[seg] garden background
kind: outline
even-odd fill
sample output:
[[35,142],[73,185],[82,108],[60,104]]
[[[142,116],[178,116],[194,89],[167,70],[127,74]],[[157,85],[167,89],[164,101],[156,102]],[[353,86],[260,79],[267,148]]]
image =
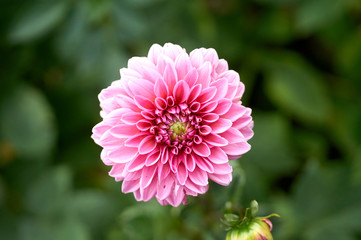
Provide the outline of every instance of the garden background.
[[[273,219],[275,240],[361,240],[361,21],[361,0],[122,0],[36,0],[32,1],[2,0],[0,5],[0,239],[49,240],[128,239],[133,240],[162,239],[224,239],[225,235],[219,220],[226,202],[232,202],[234,207],[246,207],[254,198],[260,203],[260,216],[276,212],[282,217]],[[110,169],[100,161],[100,148],[90,138],[92,127],[100,120],[97,94],[114,80],[119,79],[119,69],[126,66],[128,59],[133,56],[145,56],[152,43],[162,44],[168,42],[179,44],[190,52],[193,48],[206,47],[215,48],[220,56],[228,61],[231,69],[238,71],[246,87],[243,103],[253,109],[255,137],[251,140],[252,150],[234,163],[234,180],[228,188],[212,183],[207,194],[189,200],[189,205],[176,208],[161,206],[154,200],[146,203],[135,201],[133,195],[121,193],[121,183],[116,183],[107,173]]]

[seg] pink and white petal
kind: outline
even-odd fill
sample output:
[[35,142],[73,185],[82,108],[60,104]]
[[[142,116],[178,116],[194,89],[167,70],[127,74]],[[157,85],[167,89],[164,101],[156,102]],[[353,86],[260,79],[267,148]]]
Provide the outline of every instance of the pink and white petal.
[[210,63],[211,62],[204,62],[198,69],[198,74],[199,74],[197,83],[202,85],[203,88],[208,88],[211,80],[211,75],[212,67]]
[[110,134],[115,137],[118,138],[127,138],[135,135],[139,133],[139,131],[135,125],[122,124],[118,124],[120,125],[115,126],[110,129]]
[[189,97],[188,95],[187,103],[189,103],[189,104],[193,102],[199,95],[201,93],[202,89],[201,85],[197,84],[198,85],[194,85],[190,90]]
[[217,89],[214,87],[209,87],[203,90],[202,91],[197,98],[197,101],[201,103],[205,103],[209,101],[216,95]]
[[158,44],[153,44],[150,49],[148,53],[148,56],[147,56],[149,60],[150,60],[155,64],[157,64],[158,60],[158,57],[161,52],[162,54],[162,50],[163,48]]
[[214,147],[212,148],[211,149],[211,153],[208,157],[208,158],[212,163],[217,164],[221,164],[226,163],[228,162],[228,158],[225,152],[219,147]]
[[228,186],[232,180],[232,174],[230,173],[228,174],[221,175],[219,174],[209,174],[209,179],[210,179],[215,182],[219,184],[224,186]]
[[145,164],[147,166],[151,166],[157,163],[159,160],[161,156],[161,152],[159,151],[155,152],[157,151],[153,151],[152,153],[147,156]]
[[196,166],[195,159],[193,155],[191,154],[187,154],[186,156],[185,165],[188,171],[192,171],[190,172],[194,171],[194,170]]
[[151,199],[156,196],[157,188],[157,182],[156,178],[153,178],[151,182],[148,186],[144,188],[140,188],[140,193],[142,197],[145,202],[150,200]]
[[141,189],[142,189],[146,188],[150,184],[154,177],[156,173],[158,168],[157,165],[153,165],[148,167],[147,166],[143,167],[143,168],[140,180],[140,185]]
[[220,136],[219,135],[214,133],[211,133],[203,137],[203,140],[209,144],[209,145],[218,146],[226,146],[228,143],[228,141],[224,138]]
[[141,109],[144,110],[153,110],[155,109],[155,105],[154,105],[153,101],[151,101],[147,98],[140,95],[137,95],[135,96],[134,97],[135,104]]
[[228,112],[232,105],[232,101],[228,99],[222,99],[218,101],[218,105],[217,106],[213,112],[214,113],[219,115],[223,115]]
[[138,148],[140,154],[145,154],[149,153],[155,149],[157,145],[154,135],[148,135],[150,136],[146,136],[141,142]]
[[176,60],[175,61],[175,67],[177,72],[178,80],[180,80],[184,79],[187,74],[191,69],[192,67],[188,54],[184,52],[177,56]]
[[210,84],[212,85],[209,86],[214,87],[218,90],[217,91],[215,95],[212,100],[215,101],[217,101],[224,98],[226,95],[228,88],[228,83],[227,79],[222,78]]
[[204,63],[203,55],[200,49],[197,49],[193,50],[190,54],[190,59],[193,67],[198,68]]
[[210,150],[208,145],[202,142],[199,144],[193,144],[193,146],[192,147],[194,152],[198,155],[204,157],[208,157],[210,154]]
[[188,171],[184,163],[182,162],[180,162],[179,166],[178,164],[177,177],[179,184],[184,185],[188,177]]
[[246,110],[247,108],[238,103],[232,103],[232,104],[230,108],[227,113],[223,114],[222,117],[230,120],[233,122],[242,117],[246,112]]
[[160,163],[158,163],[158,181],[161,182],[168,176],[171,170],[170,169],[169,163],[164,164]]
[[183,80],[177,82],[173,90],[173,95],[176,102],[177,103],[182,103],[187,100],[188,97],[190,92],[190,89],[187,83]]
[[196,164],[201,170],[206,172],[208,173],[212,173],[214,172],[214,168],[212,163],[206,158],[200,157],[196,157]]
[[223,60],[225,59],[220,59],[217,66],[216,67],[215,71],[219,74],[221,74],[226,71],[228,71],[228,65],[227,61]]
[[191,181],[197,185],[204,186],[208,185],[208,175],[206,171],[204,171],[197,167],[193,172],[189,172],[188,175]]
[[133,192],[139,189],[140,188],[139,179],[137,180],[132,180],[128,181],[124,180],[122,184],[122,192],[125,193]]
[[212,123],[218,120],[219,119],[219,115],[212,113],[205,113],[207,114],[203,114],[202,119],[202,121],[208,123],[206,124],[211,123]]
[[169,92],[173,92],[173,89],[178,79],[177,78],[177,74],[175,68],[174,63],[173,63],[166,65],[165,70],[163,76],[164,81],[168,87],[169,91]]
[[108,158],[112,161],[116,163],[126,163],[130,161],[137,156],[138,153],[137,148],[122,146],[118,148],[109,152],[108,154]]
[[212,130],[212,133],[222,133],[227,131],[232,126],[232,122],[230,120],[222,118],[219,118],[218,120],[214,122],[209,125]]
[[139,130],[144,132],[149,130],[153,125],[153,123],[149,120],[141,119],[143,120],[138,121],[136,124],[136,126]]
[[230,166],[229,162],[225,162],[227,163],[219,164],[213,164],[214,170],[214,174],[217,174],[222,175],[232,173],[232,166]]
[[124,143],[125,146],[130,147],[138,147],[141,142],[145,137],[149,135],[148,133],[140,133],[128,138]]
[[134,172],[140,170],[145,166],[146,156],[147,155],[138,155],[137,157],[130,161],[128,165],[127,166],[127,170],[130,172]]
[[230,143],[228,144],[232,144],[240,142],[245,142],[246,140],[242,133],[238,130],[232,127],[231,128],[227,130],[227,131],[220,134],[220,136],[221,136],[226,139]]
[[238,143],[230,144],[226,146],[222,147],[222,150],[228,155],[241,155],[249,151],[251,148],[250,144],[249,144],[246,142],[240,142]]
[[174,188],[174,184],[175,184],[172,176],[169,175],[161,181],[158,181],[157,192],[156,196],[158,201],[166,199],[170,194],[173,188]]
[[198,80],[198,73],[196,68],[192,68],[185,76],[184,78],[185,82],[187,82],[189,86],[194,86]]
[[129,112],[125,113],[121,116],[121,120],[126,124],[131,125],[136,123],[140,120],[143,119],[142,115],[138,112],[127,111]]
[[[216,101],[212,101],[208,102],[202,105],[198,112],[201,113],[209,113],[216,109],[216,108],[218,104]],[[219,115],[218,113],[217,115]]]
[[154,92],[157,97],[160,97],[164,99],[165,98],[168,96],[169,92],[168,86],[166,84],[163,79],[158,79],[155,83],[154,88]]
[[109,176],[116,178],[119,180],[123,180],[126,174],[126,164],[117,164],[113,165],[111,170],[109,172]]
[[138,79],[137,81],[128,82],[128,86],[131,91],[133,94],[133,96],[140,95],[138,96],[143,96],[148,99],[153,99],[155,98],[154,87],[154,83],[152,83],[148,81],[142,79]]

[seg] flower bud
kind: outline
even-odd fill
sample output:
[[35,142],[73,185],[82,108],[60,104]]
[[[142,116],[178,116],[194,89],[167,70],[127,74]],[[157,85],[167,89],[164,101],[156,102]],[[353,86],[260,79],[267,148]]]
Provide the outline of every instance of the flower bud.
[[258,205],[256,201],[252,201],[251,208],[247,208],[245,214],[243,218],[238,217],[238,215],[227,213],[229,214],[225,214],[223,221],[227,226],[229,231],[226,236],[226,240],[274,240],[271,233],[272,227],[272,223],[268,218],[272,216],[280,216],[276,214],[272,214],[268,216],[264,217],[254,217],[258,210]]

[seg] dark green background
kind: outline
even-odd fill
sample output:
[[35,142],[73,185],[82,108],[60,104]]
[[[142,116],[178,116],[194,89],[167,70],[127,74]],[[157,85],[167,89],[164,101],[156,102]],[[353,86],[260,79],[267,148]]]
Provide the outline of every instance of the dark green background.
[[[2,0],[0,6],[0,239],[43,240],[132,239],[224,239],[225,234],[219,223],[225,202],[231,201],[238,207],[245,206],[255,198],[260,204],[260,214],[279,213],[281,218],[271,218],[275,225],[273,232],[275,240],[361,240],[361,4],[360,0],[135,0],[36,0],[32,1]],[[131,56],[145,56],[152,43],[176,42],[190,51],[200,47],[215,47],[220,57],[228,61],[231,69],[238,71],[247,88],[242,102],[253,109],[255,137],[251,140],[252,150],[234,162],[234,180],[228,188],[211,183],[208,193],[196,198],[189,198],[189,205],[176,208],[160,206],[156,201],[137,203],[131,194],[121,194],[121,185],[108,176],[109,167],[103,165],[99,157],[101,149],[90,139],[91,129],[100,120],[97,94],[114,80],[119,79],[119,68],[124,67]]]

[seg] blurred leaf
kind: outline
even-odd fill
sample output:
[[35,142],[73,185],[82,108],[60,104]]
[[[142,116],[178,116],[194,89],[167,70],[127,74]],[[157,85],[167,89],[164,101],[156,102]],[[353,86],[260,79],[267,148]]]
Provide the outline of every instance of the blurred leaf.
[[73,216],[67,216],[69,217],[59,219],[43,218],[23,218],[20,223],[19,230],[20,239],[23,240],[50,240],[48,239],[57,240],[71,239],[78,240],[86,240],[91,239],[87,232],[87,230],[84,226],[78,219]]
[[35,214],[44,215],[55,215],[64,213],[69,207],[68,202],[70,198],[71,189],[71,173],[69,169],[64,166],[60,166],[49,170],[42,175],[37,177],[32,184],[30,184],[27,190],[25,201],[25,205],[29,211]]
[[245,163],[255,165],[267,175],[276,175],[282,173],[289,172],[297,166],[297,163],[293,155],[292,149],[290,145],[291,137],[290,124],[286,118],[276,113],[266,113],[256,112],[253,113],[255,125],[254,128],[254,136],[250,142],[252,147],[251,151],[240,160],[242,164]]
[[0,131],[2,140],[14,146],[15,154],[26,159],[46,159],[50,152],[54,146],[56,135],[52,110],[48,104],[42,93],[31,87],[25,85],[23,86],[19,86],[11,96],[6,99],[0,108]]
[[110,200],[105,193],[100,191],[94,190],[82,190],[76,192],[72,198],[71,205],[72,211],[78,215],[80,220],[87,226],[94,235],[96,239],[104,239],[104,234],[103,229],[113,223],[117,214],[116,207],[115,203]]
[[325,0],[300,0],[298,7],[296,10],[296,26],[303,32],[312,32],[326,25],[331,23],[341,16],[345,10],[348,0],[331,0],[333,1]]
[[297,118],[308,123],[318,124],[322,124],[326,123],[329,117],[330,105],[325,83],[318,73],[317,73],[297,55],[286,53],[276,53],[266,61],[267,69],[265,74],[266,80],[266,87],[267,93],[272,101],[280,107],[293,115]]
[[54,28],[65,16],[68,5],[67,6],[68,1],[38,1],[28,9],[27,7],[19,17],[16,22],[12,27],[9,36],[10,41],[17,43],[21,42],[25,42],[33,40],[43,36],[48,32]]
[[[356,238],[351,234],[361,228],[361,222],[358,220],[361,213],[361,193],[359,190],[361,185],[351,183],[350,172],[351,170],[339,164],[334,166],[321,168],[316,162],[309,162],[304,172],[299,180],[296,184],[293,193],[293,197],[290,203],[284,203],[293,209],[290,211],[278,213],[283,217],[285,225],[280,228],[291,226],[286,220],[295,218],[297,228],[282,239],[294,239],[301,235],[300,239],[315,240],[331,240],[348,239],[356,240]],[[294,228],[296,224],[291,224]]]

